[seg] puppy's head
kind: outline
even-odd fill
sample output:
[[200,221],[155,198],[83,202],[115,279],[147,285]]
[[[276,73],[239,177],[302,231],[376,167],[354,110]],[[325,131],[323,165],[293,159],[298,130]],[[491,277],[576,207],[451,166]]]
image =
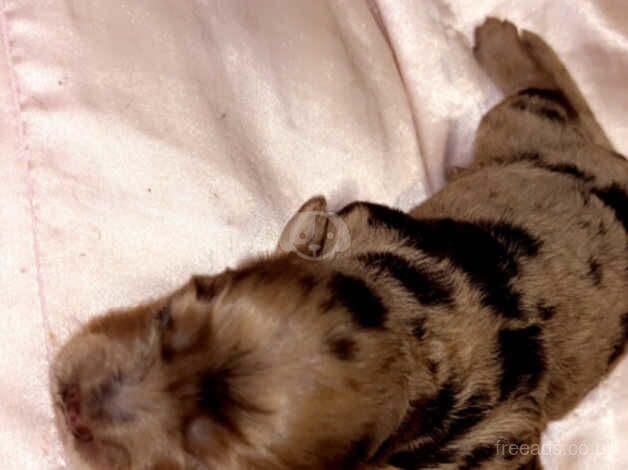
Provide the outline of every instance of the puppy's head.
[[136,463],[156,459],[162,454],[181,460],[182,456],[166,451],[168,443],[180,440],[177,429],[176,413],[171,412],[176,408],[167,392],[162,358],[160,354],[164,317],[168,300],[126,310],[113,312],[92,320],[73,336],[57,355],[51,367],[51,390],[58,423],[64,443],[74,451],[67,453],[77,468],[83,468],[87,462],[94,469],[115,469],[140,468]]
[[280,253],[270,258],[247,263],[239,269],[216,276],[196,277],[170,296],[129,310],[115,311],[91,321],[66,344],[53,362],[51,386],[62,433],[81,461],[78,468],[115,469],[186,469],[200,468],[234,470],[341,469],[361,468],[401,422],[407,401],[405,379],[411,375],[400,343],[394,334],[357,327],[344,306],[336,298],[338,287],[333,282],[339,275],[332,263],[308,260],[294,254]]

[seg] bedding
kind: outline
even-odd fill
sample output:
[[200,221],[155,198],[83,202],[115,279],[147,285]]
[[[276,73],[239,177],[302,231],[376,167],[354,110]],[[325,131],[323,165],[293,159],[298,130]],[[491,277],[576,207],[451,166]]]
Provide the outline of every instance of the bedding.
[[[194,273],[218,271],[251,254],[273,249],[283,224],[302,202],[314,194],[325,194],[336,209],[352,199],[366,199],[408,209],[442,187],[445,167],[464,164],[471,159],[472,137],[480,117],[501,96],[472,59],[472,29],[488,15],[504,17],[545,37],[565,62],[619,152],[628,153],[628,17],[624,0],[364,0],[187,0],[2,0],[0,22],[3,51],[0,58],[0,406],[0,460],[3,469],[67,469],[54,427],[48,391],[48,364],[56,349],[74,328],[95,313],[164,293]],[[628,460],[628,359],[624,359],[607,379],[574,412],[550,426],[543,438],[542,459],[547,469],[625,469]]]

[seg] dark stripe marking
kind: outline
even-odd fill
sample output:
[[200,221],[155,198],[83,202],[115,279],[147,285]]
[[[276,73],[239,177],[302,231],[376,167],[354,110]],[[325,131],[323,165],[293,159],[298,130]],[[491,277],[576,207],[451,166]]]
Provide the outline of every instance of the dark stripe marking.
[[362,279],[336,272],[328,283],[333,297],[344,307],[348,310],[352,317],[353,322],[364,328],[378,328],[382,327],[386,319],[387,311],[381,299]]
[[482,444],[473,449],[467,456],[465,456],[463,464],[459,468],[459,470],[470,470],[478,468],[482,464],[494,458],[497,454],[497,449],[495,444]]
[[[455,390],[451,383],[446,383],[439,391],[435,397],[422,400],[414,401],[412,405],[414,412],[410,415],[411,425],[409,428],[413,428],[413,438],[434,433],[444,433],[443,425],[454,409],[456,403]],[[401,427],[406,428],[406,426]]]
[[537,324],[521,329],[504,329],[500,331],[499,336],[500,351],[502,362],[502,374],[500,382],[500,396],[501,400],[508,398],[513,391],[528,391],[534,389],[538,383],[545,368],[541,330]]
[[519,274],[519,258],[536,256],[542,243],[522,228],[502,222],[495,223],[486,221],[481,221],[474,223],[454,220],[449,218],[439,219],[415,219],[399,211],[378,205],[362,203],[370,211],[369,222],[370,226],[383,226],[397,232],[400,238],[406,239],[409,245],[439,260],[446,259],[466,273],[474,286],[480,291],[483,304],[492,307],[499,313],[509,318],[521,318],[524,312],[521,303],[521,295],[511,285],[511,280]]
[[236,372],[238,358],[236,358],[233,365],[228,365],[219,370],[205,372],[200,378],[198,385],[197,405],[200,411],[210,416],[218,423],[235,433],[239,433],[234,415],[239,411],[245,411],[251,413],[266,413],[266,411],[250,403],[244,401],[232,388],[231,383]]
[[315,287],[317,283],[316,279],[312,274],[307,274],[300,278],[298,282],[302,289],[303,296],[309,296]]
[[480,422],[484,419],[490,409],[488,397],[481,393],[471,396],[461,409],[455,410],[455,396],[454,387],[450,384],[446,384],[434,399],[423,400],[412,403],[413,410],[401,426],[402,434],[395,436],[395,444],[406,444],[419,437],[430,437],[430,441],[412,450],[398,452],[389,458],[388,464],[404,469],[411,469],[418,468],[422,465],[454,462],[457,454],[448,448],[452,443],[469,432]]
[[542,88],[530,87],[518,93],[519,95],[538,98],[545,100],[551,101],[565,108],[570,110],[575,115],[577,115],[571,104],[567,98],[561,90],[557,89],[546,89]]
[[553,318],[557,310],[556,306],[548,304],[544,302],[539,302],[537,305],[537,310],[542,320],[547,321]]
[[594,286],[600,286],[602,282],[603,277],[603,273],[601,265],[595,258],[591,256],[588,260],[588,266],[589,268],[588,275],[591,279]]
[[516,100],[511,103],[511,108],[515,109],[519,111],[524,111],[529,112],[542,117],[551,121],[563,123],[567,122],[567,117],[561,113],[557,110],[531,102],[526,100],[520,99],[521,100]]
[[438,363],[432,359],[428,359],[427,362],[427,366],[429,371],[431,375],[435,377],[438,373],[439,367]]
[[412,328],[412,332],[414,336],[417,340],[423,340],[426,334],[425,321],[425,319],[423,318],[417,318],[413,320],[411,324]]
[[340,337],[336,338],[332,338],[327,341],[329,347],[332,354],[338,359],[342,361],[349,361],[354,359],[356,354],[357,346],[354,340],[350,338],[344,337]]
[[621,188],[618,184],[615,183],[611,185],[603,188],[596,188],[591,192],[596,196],[609,208],[614,211],[615,216],[619,222],[623,224],[624,230],[628,232],[628,194],[625,189]]
[[517,467],[517,470],[542,470],[542,466],[541,464],[538,456],[534,456],[531,460]]
[[379,274],[385,271],[392,276],[421,303],[428,306],[435,305],[453,305],[453,299],[452,288],[443,278],[422,268],[399,256],[389,252],[374,252],[359,256],[360,260],[369,267],[377,268]]
[[[375,458],[385,455],[394,449],[409,443],[419,437],[433,434],[437,437],[443,435],[447,418],[452,414],[455,404],[455,393],[453,385],[447,382],[439,391],[435,397],[415,400],[410,403],[410,410],[397,430],[380,448]],[[389,458],[389,463],[398,467],[406,469],[413,468],[422,462],[429,450],[436,451],[441,450],[431,441],[428,445],[429,449],[398,452]],[[424,445],[419,448],[424,449]]]
[[[327,466],[327,468],[334,468],[350,470],[360,468],[361,464],[368,458],[370,449],[371,449],[373,439],[368,434],[360,439],[352,441],[349,446],[346,454],[339,459],[339,461],[333,462],[332,466]],[[321,449],[322,452],[325,452],[325,449]]]
[[490,409],[490,399],[485,393],[477,393],[470,397],[465,404],[465,408],[457,411],[449,427],[446,437],[446,441],[452,441],[466,434],[475,426],[484,419]]
[[565,122],[566,120],[562,113],[555,109],[550,108],[545,106],[539,106],[541,107],[531,109],[534,113],[536,110],[537,114],[538,114],[552,121]]
[[[554,89],[545,89],[532,87],[519,92],[517,95],[523,98],[529,98],[514,101],[512,106],[517,109],[529,111],[542,116],[552,121],[563,122],[576,117],[577,113],[562,91]],[[538,102],[546,102],[542,104]]]
[[416,449],[398,452],[389,458],[388,465],[405,470],[415,470],[423,468],[426,465],[435,465],[455,462],[456,458],[456,453],[451,450],[441,449],[430,443],[422,445]]
[[332,310],[339,307],[340,304],[339,304],[338,300],[334,297],[329,297],[329,298],[325,300],[320,303],[319,307],[323,314],[327,313]]
[[592,175],[585,172],[575,165],[571,163],[550,163],[543,161],[539,153],[535,152],[522,152],[509,159],[498,158],[497,161],[504,163],[508,163],[510,161],[514,162],[527,161],[533,164],[537,167],[551,172],[561,174],[575,178],[583,182],[588,183],[596,178]]
[[538,166],[552,172],[559,173],[573,177],[583,181],[584,182],[589,182],[594,180],[593,176],[584,172],[575,165],[571,164],[564,163],[560,163],[554,164],[545,163]]

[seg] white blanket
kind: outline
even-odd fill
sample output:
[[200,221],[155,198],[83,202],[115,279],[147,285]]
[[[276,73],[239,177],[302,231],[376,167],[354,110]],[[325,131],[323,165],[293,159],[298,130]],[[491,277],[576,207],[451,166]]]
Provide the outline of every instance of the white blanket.
[[[0,468],[21,470],[66,468],[53,425],[46,378],[50,357],[73,328],[91,315],[167,291],[195,272],[212,272],[234,264],[245,255],[271,249],[289,215],[310,195],[325,194],[337,206],[357,198],[410,208],[442,185],[445,165],[467,163],[477,120],[500,96],[471,58],[471,30],[489,14],[505,17],[546,37],[563,58],[619,151],[628,152],[628,79],[628,20],[626,0],[328,0],[1,0],[2,51],[0,65]],[[552,425],[544,437],[543,459],[548,469],[626,469],[628,457],[628,360],[568,418]]]

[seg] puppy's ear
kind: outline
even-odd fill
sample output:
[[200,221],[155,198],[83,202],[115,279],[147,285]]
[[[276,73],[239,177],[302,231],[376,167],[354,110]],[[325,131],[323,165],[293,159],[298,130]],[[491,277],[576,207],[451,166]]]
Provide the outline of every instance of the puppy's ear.
[[212,308],[228,290],[231,283],[232,275],[230,269],[222,273],[214,276],[198,275],[193,276],[185,285],[165,301],[157,314],[157,318],[162,334],[162,350],[166,356],[193,348],[208,332],[210,316]]
[[322,196],[316,196],[304,203],[296,213],[289,221],[282,232],[277,248],[277,252],[296,252],[309,258],[316,258],[323,252],[328,230],[329,220],[326,199]]
[[211,276],[207,275],[196,275],[192,276],[186,287],[193,292],[196,299],[202,302],[214,304],[228,289],[231,284],[233,276],[233,270],[227,269],[220,274]]

